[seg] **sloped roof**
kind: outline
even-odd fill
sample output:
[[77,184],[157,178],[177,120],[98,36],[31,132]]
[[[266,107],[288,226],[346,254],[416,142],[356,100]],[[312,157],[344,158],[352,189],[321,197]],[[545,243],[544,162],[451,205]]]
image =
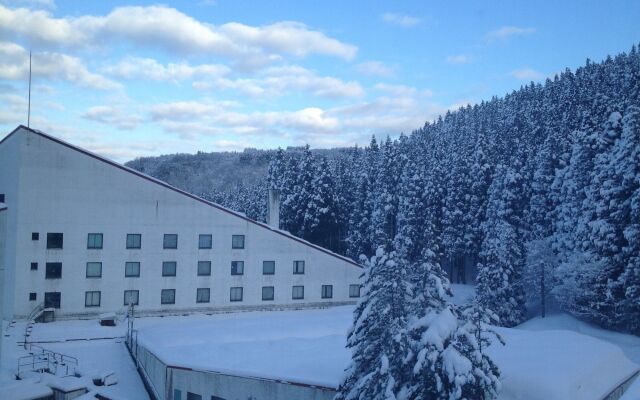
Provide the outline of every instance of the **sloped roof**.
[[22,130],[32,133],[102,162],[156,184],[190,198],[194,200],[229,214],[277,234],[307,246],[358,267],[361,267],[358,263],[347,257],[340,255],[329,250],[294,236],[288,232],[273,228],[264,223],[256,221],[247,217],[243,214],[214,203],[175,187],[165,182],[101,156],[35,129],[27,127],[23,125],[19,125],[13,131],[0,141],[0,145],[13,135]]

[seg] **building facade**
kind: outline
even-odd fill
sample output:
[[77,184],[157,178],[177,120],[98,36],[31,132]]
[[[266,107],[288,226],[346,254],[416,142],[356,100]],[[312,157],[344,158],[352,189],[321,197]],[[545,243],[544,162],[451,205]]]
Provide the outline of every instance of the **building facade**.
[[[5,243],[3,297],[5,318],[23,318],[40,304],[55,310],[56,317],[71,318],[118,311],[131,302],[143,313],[165,313],[307,307],[353,303],[359,296],[361,267],[353,261],[264,224],[175,188],[165,183],[35,130],[20,126],[0,142],[0,203],[5,203],[6,225],[0,241]],[[271,225],[278,215],[272,212]]]

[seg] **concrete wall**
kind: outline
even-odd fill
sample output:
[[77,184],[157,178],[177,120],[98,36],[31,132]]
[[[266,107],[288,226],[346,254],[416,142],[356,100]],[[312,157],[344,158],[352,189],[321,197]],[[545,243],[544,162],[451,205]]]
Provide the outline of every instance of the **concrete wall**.
[[[6,206],[2,203],[0,203],[0,288],[4,288],[4,279],[6,267],[5,266],[5,258],[6,254],[5,250],[6,242],[7,234],[6,236],[7,220],[7,210]],[[0,312],[0,332],[2,336],[0,336],[0,360],[2,360],[2,339],[1,339],[4,335],[4,331],[3,318]],[[4,309],[3,308],[3,296],[0,296],[0,310]]]
[[6,233],[7,231],[5,246],[6,250],[4,258],[5,273],[4,284],[0,288],[3,306],[0,310],[6,320],[13,318],[13,306],[15,290],[15,274],[17,238],[15,234],[17,225],[17,214],[19,207],[19,185],[21,172],[18,166],[20,163],[20,145],[22,138],[20,135],[13,135],[0,142],[0,193],[5,194],[5,203],[8,208],[6,212]]
[[333,388],[327,388],[263,378],[238,376],[209,371],[194,370],[177,366],[169,366],[164,363],[145,347],[137,345],[134,340],[132,350],[139,369],[154,393],[158,400],[174,400],[176,391],[180,392],[182,400],[186,400],[188,391],[201,396],[203,400],[208,400],[215,396],[227,400],[289,400],[294,399],[317,400],[330,400],[334,398],[336,393]]
[[[10,268],[15,271],[12,312],[17,317],[25,316],[44,299],[44,292],[61,292],[61,309],[56,311],[56,318],[92,315],[123,308],[125,290],[140,290],[138,311],[142,313],[294,307],[337,304],[355,301],[349,295],[349,285],[359,283],[361,269],[354,263],[237,215],[137,175],[122,166],[116,166],[25,129],[8,139],[13,142],[10,152],[19,152],[19,157],[5,158],[0,154],[0,171],[10,169],[13,173],[0,178],[0,188],[20,174],[19,184],[7,185],[17,192],[8,194],[9,203],[20,199],[14,231],[9,234],[9,247],[14,246],[15,261]],[[47,232],[64,232],[64,249],[46,250]],[[45,262],[62,262],[62,279],[45,279]],[[87,233],[103,233],[103,250],[87,250]],[[126,233],[142,234],[141,250],[126,250]],[[102,262],[102,278],[86,278],[86,262]],[[85,291],[101,291],[101,307],[85,307]],[[141,262],[140,278],[125,278],[126,261]],[[176,289],[176,304],[160,305],[160,289]],[[177,277],[162,277],[162,261],[177,261]],[[198,250],[198,234],[213,234],[213,249]],[[162,249],[165,234],[178,234],[178,250]],[[212,261],[212,276],[197,276],[197,261]],[[196,303],[196,288],[211,288],[211,303]],[[245,235],[245,249],[232,250],[231,239],[233,234]],[[244,276],[231,276],[231,261],[244,261]],[[230,302],[230,287],[243,287],[243,302]],[[262,286],[275,286],[275,300],[262,302]],[[263,260],[276,261],[275,275],[262,275]],[[304,285],[305,300],[292,300],[292,285]],[[305,260],[305,274],[293,275],[293,260]],[[333,299],[321,299],[321,285],[333,285]],[[31,303],[28,298],[30,292],[37,292],[37,300]],[[31,241],[32,231],[40,234],[40,241]],[[38,271],[29,270],[32,262],[38,262]],[[8,150],[3,142],[0,152]]]

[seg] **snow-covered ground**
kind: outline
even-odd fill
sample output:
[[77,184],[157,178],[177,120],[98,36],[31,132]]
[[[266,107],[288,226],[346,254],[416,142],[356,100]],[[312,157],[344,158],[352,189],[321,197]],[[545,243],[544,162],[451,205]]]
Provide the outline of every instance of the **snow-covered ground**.
[[[135,322],[140,342],[168,364],[255,376],[270,377],[330,386],[337,385],[350,358],[349,350],[345,349],[346,333],[351,325],[353,306],[316,310],[288,311],[138,318]],[[564,314],[557,314],[544,319],[536,318],[514,329],[497,328],[507,345],[493,344],[489,351],[502,370],[502,400],[598,399],[635,371],[640,363],[640,338],[602,330]],[[111,394],[126,398],[146,398],[146,394],[121,339],[68,340],[117,337],[125,335],[125,324],[115,327],[102,327],[95,320],[63,321],[35,326],[30,340],[60,342],[42,344],[47,348],[80,358],[80,370],[90,373],[115,371],[119,383],[108,388]],[[3,377],[7,378],[21,352],[16,344],[25,325],[17,324],[4,339],[4,352],[2,362]],[[473,295],[473,287],[454,284],[455,303],[462,303]],[[639,400],[640,382],[636,382],[624,399]]]

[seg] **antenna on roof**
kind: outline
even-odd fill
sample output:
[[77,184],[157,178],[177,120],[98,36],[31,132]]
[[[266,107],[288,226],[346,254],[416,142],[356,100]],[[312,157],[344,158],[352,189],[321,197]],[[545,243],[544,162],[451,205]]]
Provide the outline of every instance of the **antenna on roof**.
[[28,98],[28,117],[27,126],[29,129],[30,125],[30,116],[31,96],[31,91],[32,71],[32,55],[30,50],[29,59],[29,77]]

